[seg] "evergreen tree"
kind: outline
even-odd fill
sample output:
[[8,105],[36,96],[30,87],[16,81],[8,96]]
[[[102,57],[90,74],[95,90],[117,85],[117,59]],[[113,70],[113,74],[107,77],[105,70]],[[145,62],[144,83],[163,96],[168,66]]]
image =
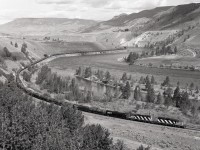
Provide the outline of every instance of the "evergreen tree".
[[111,76],[109,71],[108,70],[105,74],[105,79],[108,83],[111,79]]
[[16,42],[15,44],[15,48],[18,48],[18,44]]
[[85,99],[85,102],[88,103],[92,101],[92,92],[90,91],[88,91]]
[[134,52],[130,52],[130,53],[126,60],[128,62],[131,64],[135,64],[133,63],[139,58],[139,54]]
[[48,74],[51,74],[51,70],[48,66],[44,65],[46,66],[43,66],[38,74],[38,76],[36,80],[36,84],[42,84],[42,82],[46,79]]
[[91,67],[86,67],[85,72],[85,78],[88,78],[92,76],[92,72]]
[[131,94],[131,88],[129,82],[127,81],[125,86],[122,90],[122,98],[125,99],[129,99],[129,98]]
[[27,53],[25,52],[27,52],[25,47],[23,45],[21,48],[21,52],[25,54]]
[[161,55],[166,55],[166,50],[165,45],[163,45],[161,51]]
[[153,87],[151,87],[147,89],[147,95],[146,96],[147,102],[152,103],[156,102],[155,101],[155,96],[156,98],[155,93],[155,91]]
[[151,85],[150,80],[148,75],[145,80],[146,85],[145,86],[147,90],[150,89],[151,89]]
[[193,81],[190,85],[189,89],[190,87],[190,91],[192,95],[192,91],[194,90],[194,85]]
[[151,51],[151,56],[154,56],[154,51]]
[[186,92],[185,91],[182,95],[180,106],[181,111],[182,111],[185,115],[189,109],[190,111],[191,106],[191,102],[190,102],[188,93]]
[[24,80],[28,82],[30,82],[31,75],[29,75],[25,70],[22,75]]
[[98,70],[97,73],[97,78],[101,80],[102,82],[104,75],[103,71]]
[[135,87],[134,94],[134,98],[137,102],[138,101],[141,99],[141,93],[139,85]]
[[159,56],[160,54],[160,49],[158,45],[156,48],[156,56]]
[[80,66],[76,71],[76,75],[81,76],[82,76],[82,68]]
[[194,117],[196,115],[196,111],[195,106],[192,106],[191,111],[192,116]]
[[8,47],[4,47],[3,50],[5,57],[11,57],[12,55],[8,49],[6,48]]
[[139,82],[141,84],[145,84],[145,80],[143,76],[141,76]]
[[106,87],[106,91],[105,94],[107,101],[112,101],[112,97],[114,96],[112,96],[110,87]]
[[163,83],[160,85],[165,86],[169,86],[170,84],[170,80],[169,76],[167,76]]
[[150,147],[149,146],[145,148],[142,144],[137,150],[150,150]]
[[172,54],[173,53],[171,47],[169,46],[167,46],[167,50],[166,48],[168,54]]
[[151,78],[151,84],[155,84],[155,79],[153,75]]
[[175,45],[174,52],[176,55],[178,51],[176,46]]
[[162,102],[162,97],[160,91],[158,95],[157,94],[157,99],[156,104],[161,104]]
[[126,82],[128,78],[127,79],[127,75],[126,72],[124,72],[121,79],[123,82]]
[[175,102],[176,107],[180,107],[181,99],[181,95],[179,86],[178,85],[174,91],[173,98],[174,104]]

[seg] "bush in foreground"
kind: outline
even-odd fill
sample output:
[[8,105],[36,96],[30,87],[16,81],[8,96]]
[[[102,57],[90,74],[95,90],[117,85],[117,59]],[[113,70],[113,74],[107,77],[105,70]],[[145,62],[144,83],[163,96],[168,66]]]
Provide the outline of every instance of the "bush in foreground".
[[[62,106],[61,108],[54,105],[50,105],[43,103],[38,103],[36,106],[33,99],[23,94],[13,83],[9,85],[4,85],[0,90],[0,127],[0,146],[2,149],[29,150],[52,150],[56,149],[69,150],[116,150],[112,140],[108,131],[99,125],[89,125],[83,126],[84,122],[84,118],[81,112],[74,108],[70,106]],[[119,150],[126,150],[123,148]]]

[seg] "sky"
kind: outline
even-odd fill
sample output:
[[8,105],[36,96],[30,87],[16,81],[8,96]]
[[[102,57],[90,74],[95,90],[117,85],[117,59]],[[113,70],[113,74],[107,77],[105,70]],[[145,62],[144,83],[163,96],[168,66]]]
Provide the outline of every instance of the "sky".
[[58,18],[78,18],[83,19],[102,20],[106,20],[110,19],[114,16],[124,13],[131,14],[129,13],[138,12],[146,9],[150,9],[161,6],[173,6],[181,4],[194,3],[200,3],[200,0],[0,0],[0,24],[2,24],[13,20],[17,18],[41,18],[45,17]]

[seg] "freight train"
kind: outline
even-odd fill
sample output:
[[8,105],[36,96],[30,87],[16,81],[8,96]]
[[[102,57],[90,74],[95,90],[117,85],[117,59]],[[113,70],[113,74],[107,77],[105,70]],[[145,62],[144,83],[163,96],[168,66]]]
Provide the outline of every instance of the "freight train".
[[24,92],[31,96],[41,100],[48,103],[54,104],[59,106],[68,105],[73,105],[73,107],[75,107],[79,110],[85,112],[101,115],[111,117],[128,120],[141,122],[146,123],[161,125],[166,126],[181,128],[186,128],[186,127],[183,122],[179,121],[180,120],[170,118],[162,117],[154,117],[150,115],[144,115],[132,113],[126,113],[115,111],[102,109],[94,107],[84,106],[85,105],[74,104],[63,102],[59,102],[54,99],[50,97],[47,97],[28,88],[24,86],[21,80],[20,79],[20,73],[29,67],[39,63],[46,59],[50,58],[49,57],[61,55],[62,54],[55,54],[41,59],[19,70],[18,71],[16,77],[16,81],[18,88],[22,89]]

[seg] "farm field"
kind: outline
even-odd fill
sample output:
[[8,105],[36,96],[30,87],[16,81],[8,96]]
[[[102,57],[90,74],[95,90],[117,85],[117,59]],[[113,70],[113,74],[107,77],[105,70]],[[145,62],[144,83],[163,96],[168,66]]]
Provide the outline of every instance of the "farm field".
[[152,75],[156,76],[155,77],[157,82],[159,83],[163,82],[166,76],[169,76],[172,84],[175,86],[178,81],[179,81],[181,86],[185,87],[186,84],[190,84],[192,82],[196,84],[194,85],[200,85],[200,80],[199,75],[200,77],[200,72],[195,71],[195,72],[188,71],[184,70],[173,70],[169,69],[151,68],[146,67],[142,66],[131,65],[131,66],[126,63],[119,61],[120,58],[127,57],[129,53],[122,53],[120,54],[114,54],[100,55],[90,56],[74,57],[68,58],[64,57],[56,59],[49,63],[50,68],[55,68],[59,69],[59,72],[65,71],[65,69],[70,69],[74,70],[78,68],[80,66],[90,66],[96,69],[100,68],[101,69],[106,71],[107,69],[113,76],[114,74],[116,78],[121,78],[122,74],[125,72],[132,75],[133,79],[138,80],[139,80],[141,76]]

